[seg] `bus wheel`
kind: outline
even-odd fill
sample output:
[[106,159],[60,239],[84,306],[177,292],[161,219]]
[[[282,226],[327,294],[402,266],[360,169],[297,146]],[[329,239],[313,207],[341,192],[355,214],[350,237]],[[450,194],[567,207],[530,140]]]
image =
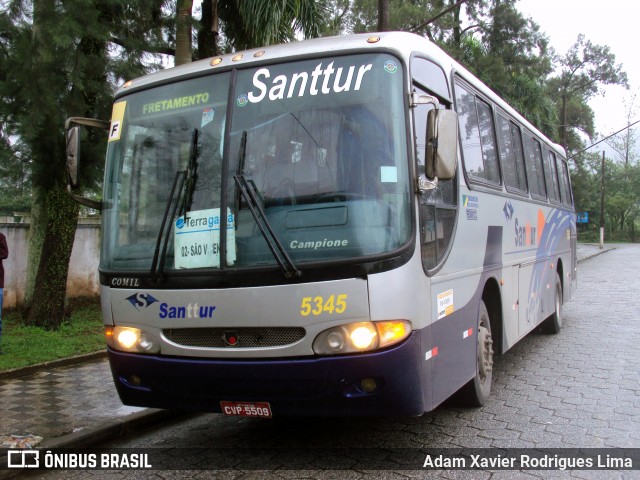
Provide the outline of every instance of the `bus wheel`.
[[559,333],[563,325],[563,311],[562,313],[563,295],[562,286],[559,275],[556,273],[555,288],[555,295],[554,299],[555,309],[553,314],[544,321],[543,325],[543,329],[546,333],[555,334]]
[[466,384],[459,392],[458,399],[463,403],[468,406],[478,407],[484,405],[488,399],[491,391],[493,362],[493,343],[489,315],[485,303],[481,299],[479,309],[477,326],[477,364],[475,377]]

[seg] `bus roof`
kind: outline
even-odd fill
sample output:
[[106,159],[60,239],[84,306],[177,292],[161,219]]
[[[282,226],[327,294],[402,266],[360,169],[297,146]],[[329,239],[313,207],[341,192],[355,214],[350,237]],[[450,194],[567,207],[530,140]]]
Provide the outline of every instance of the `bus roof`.
[[[119,96],[126,91],[180,77],[187,77],[209,71],[241,67],[256,64],[270,63],[278,60],[317,55],[345,54],[370,50],[376,50],[385,49],[394,51],[400,56],[408,56],[409,52],[416,50],[424,50],[426,44],[431,46],[425,48],[437,48],[427,40],[417,35],[404,32],[386,32],[373,34],[361,34],[318,38],[256,48],[244,51],[221,55],[197,61],[152,73],[134,80],[130,87],[120,87],[117,92]],[[446,62],[448,56],[438,49],[442,56],[436,60]],[[368,42],[369,38],[379,38],[377,42]],[[214,60],[218,61],[217,65],[211,66]]]
[[502,109],[516,119],[534,134],[546,140],[562,156],[567,157],[564,149],[559,145],[552,143],[536,128],[497,94],[484,84],[467,69],[426,38],[407,32],[380,32],[318,38],[256,48],[244,51],[221,55],[158,71],[126,83],[117,90],[116,98],[135,90],[148,88],[156,84],[163,84],[183,77],[187,78],[218,70],[222,71],[240,67],[276,62],[283,59],[296,59],[312,56],[337,54],[341,55],[372,50],[378,51],[382,50],[391,51],[407,63],[412,53],[419,52],[442,67],[450,80],[453,73],[458,75]]

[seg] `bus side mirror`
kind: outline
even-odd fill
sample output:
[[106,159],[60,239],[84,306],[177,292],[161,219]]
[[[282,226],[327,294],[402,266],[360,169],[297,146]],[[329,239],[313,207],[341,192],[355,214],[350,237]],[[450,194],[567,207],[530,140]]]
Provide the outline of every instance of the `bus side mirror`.
[[457,114],[452,110],[447,110],[433,109],[428,112],[427,121],[426,141],[427,146],[426,159],[426,174],[428,178],[433,179],[449,180],[455,176],[457,161],[458,121]]
[[78,174],[80,150],[80,126],[76,126],[68,129],[66,140],[67,172],[68,186],[70,190],[74,190],[78,188]]
[[74,117],[69,117],[65,124],[66,148],[67,188],[68,194],[77,202],[85,206],[98,210],[102,210],[102,202],[77,195],[72,191],[79,189],[79,170],[80,156],[81,134],[81,125],[93,128],[98,128],[107,130],[109,126],[109,122],[90,118]]

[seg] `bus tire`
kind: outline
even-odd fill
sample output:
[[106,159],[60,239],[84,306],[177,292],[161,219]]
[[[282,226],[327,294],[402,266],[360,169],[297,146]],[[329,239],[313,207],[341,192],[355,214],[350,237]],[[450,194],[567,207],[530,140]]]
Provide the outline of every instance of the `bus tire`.
[[485,303],[481,299],[479,307],[477,323],[477,352],[476,375],[459,391],[458,398],[461,404],[472,407],[479,407],[485,404],[490,395],[492,382],[493,356],[493,343],[491,329],[490,318]]
[[545,333],[554,334],[559,333],[563,325],[563,293],[561,281],[559,275],[556,274],[555,284],[554,303],[555,306],[554,313],[543,322],[543,329]]

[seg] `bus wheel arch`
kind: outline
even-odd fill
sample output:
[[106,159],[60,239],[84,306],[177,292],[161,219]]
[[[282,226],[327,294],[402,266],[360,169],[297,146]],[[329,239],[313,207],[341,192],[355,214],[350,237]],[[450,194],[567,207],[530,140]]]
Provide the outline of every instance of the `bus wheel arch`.
[[485,285],[482,296],[482,300],[486,306],[490,319],[494,353],[495,352],[499,354],[503,353],[503,322],[502,301],[500,288],[498,280],[492,277],[487,282]]
[[559,333],[563,325],[563,294],[562,273],[561,264],[559,264],[555,275],[554,294],[554,310],[552,314],[542,322],[542,330],[546,333],[551,334],[555,334]]
[[496,346],[501,344],[502,318],[500,307],[501,303],[498,285],[496,279],[491,279],[486,285],[481,299],[478,305],[476,339],[476,372],[473,378],[461,388],[456,396],[459,402],[467,406],[476,407],[484,405],[490,396],[493,380],[493,369],[494,353]]
[[564,272],[562,260],[558,257],[556,269],[557,273],[557,274],[560,280],[560,285],[562,289],[563,293],[564,291]]

